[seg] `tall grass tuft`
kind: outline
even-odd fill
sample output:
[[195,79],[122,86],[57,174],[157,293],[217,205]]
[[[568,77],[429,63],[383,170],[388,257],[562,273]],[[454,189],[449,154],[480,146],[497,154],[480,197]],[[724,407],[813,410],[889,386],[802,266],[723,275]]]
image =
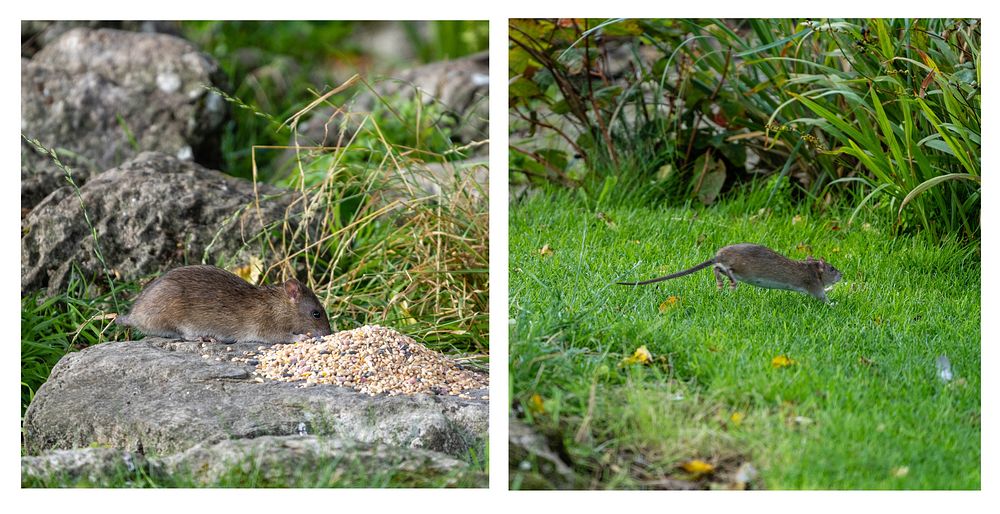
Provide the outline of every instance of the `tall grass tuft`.
[[75,272],[66,291],[58,295],[42,297],[40,291],[21,298],[21,412],[22,416],[40,386],[47,380],[52,368],[66,353],[108,340],[108,335],[105,331],[111,322],[106,313],[115,311],[115,297],[122,294],[122,288],[131,286],[119,284],[112,290],[97,294],[93,292],[93,286],[82,279],[83,274]]
[[[285,147],[295,152],[294,170],[283,180],[296,194],[284,220],[271,228],[267,238],[270,266],[265,272],[273,277],[304,273],[329,312],[336,329],[347,329],[369,323],[382,323],[410,334],[432,347],[484,357],[488,354],[488,213],[485,190],[472,178],[476,167],[450,162],[453,155],[438,151],[444,139],[419,136],[435,130],[435,117],[425,115],[418,99],[390,105],[391,99],[377,96],[377,111],[392,111],[391,117],[374,116],[371,111],[353,112],[348,104],[339,106],[330,125],[340,131],[332,139],[340,145],[321,148]],[[313,102],[287,121],[294,134],[299,119],[320,103]],[[369,86],[360,82],[348,81],[344,88]],[[386,135],[409,129],[409,137]],[[390,132],[383,122],[388,117],[394,126]]]
[[[748,107],[742,114],[748,128],[764,128],[765,134],[801,150],[788,154],[799,172],[806,176],[816,197],[850,188],[858,210],[868,203],[891,218],[900,229],[922,228],[936,239],[955,234],[969,241],[979,237],[981,87],[980,82],[980,26],[977,20],[908,19],[808,21],[778,20],[748,20],[737,33],[719,19],[691,29],[705,36],[684,49],[699,67],[692,77],[710,88],[722,89],[725,103],[737,102]],[[742,60],[724,84],[719,81],[723,68],[719,47],[731,49]]]

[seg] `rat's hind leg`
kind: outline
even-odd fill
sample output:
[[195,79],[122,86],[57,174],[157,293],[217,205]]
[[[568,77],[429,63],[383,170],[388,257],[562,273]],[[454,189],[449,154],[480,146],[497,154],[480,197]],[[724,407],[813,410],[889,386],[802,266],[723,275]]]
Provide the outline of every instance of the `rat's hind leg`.
[[713,270],[716,276],[717,286],[720,291],[724,286],[724,282],[723,275],[729,279],[731,284],[730,285],[731,290],[736,290],[738,284],[737,281],[729,268],[717,263],[713,268]]
[[720,270],[721,266],[717,264],[712,268],[715,276],[717,285],[717,289],[721,291],[724,287],[724,276],[722,271]]

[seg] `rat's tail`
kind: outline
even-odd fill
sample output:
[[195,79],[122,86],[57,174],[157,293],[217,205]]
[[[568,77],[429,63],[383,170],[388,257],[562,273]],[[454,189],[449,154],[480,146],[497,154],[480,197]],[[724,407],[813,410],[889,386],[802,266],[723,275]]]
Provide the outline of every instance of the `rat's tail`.
[[714,258],[690,268],[665,276],[639,282],[619,282],[616,284],[632,286],[643,285],[654,283],[684,276],[695,272],[714,264],[715,260]]

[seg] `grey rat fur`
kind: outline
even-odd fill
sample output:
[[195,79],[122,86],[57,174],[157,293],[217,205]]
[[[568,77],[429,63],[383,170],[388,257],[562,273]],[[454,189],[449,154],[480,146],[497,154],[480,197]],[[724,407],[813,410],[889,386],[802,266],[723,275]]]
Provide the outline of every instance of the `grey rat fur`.
[[285,343],[303,339],[307,333],[317,337],[332,334],[325,310],[314,293],[294,278],[280,285],[258,287],[227,271],[217,267],[197,265],[177,268],[169,271],[148,284],[137,297],[129,314],[115,318],[115,324],[133,327],[147,335],[192,340],[208,338],[227,343],[238,342]]
[[738,281],[764,288],[789,290],[808,294],[825,302],[829,301],[824,291],[842,278],[840,271],[822,259],[817,260],[810,257],[802,261],[792,260],[762,245],[743,243],[720,248],[714,257],[691,268],[658,278],[639,282],[619,282],[618,284],[631,286],[648,284],[681,277],[711,266],[715,274],[718,289],[724,289],[724,277],[728,277],[731,283],[731,289],[736,289]]

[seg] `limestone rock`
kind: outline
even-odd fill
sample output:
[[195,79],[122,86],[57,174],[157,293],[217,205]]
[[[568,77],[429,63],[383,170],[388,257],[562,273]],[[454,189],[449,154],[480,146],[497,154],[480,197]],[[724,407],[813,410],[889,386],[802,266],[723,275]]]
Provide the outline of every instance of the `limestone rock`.
[[158,20],[134,21],[130,20],[21,20],[21,51],[22,57],[30,57],[40,49],[58,38],[64,33],[78,27],[93,29],[106,28],[138,32],[150,32],[163,33],[178,36],[180,35],[180,25],[177,21]]
[[84,448],[71,450],[55,450],[39,456],[21,457],[21,473],[22,487],[45,485],[48,481],[67,482],[98,486],[120,477],[132,476],[140,470],[153,476],[159,470],[159,466],[150,466],[149,462],[139,453],[110,448]]
[[425,477],[443,475],[467,470],[468,466],[465,462],[438,452],[378,444],[367,444],[336,437],[296,436],[263,436],[251,439],[230,439],[211,444],[200,444],[184,452],[163,458],[164,467],[172,473],[191,476],[200,483],[207,485],[218,483],[221,478],[237,469],[246,474],[259,473],[263,480],[281,483],[307,469],[318,469],[336,462],[338,470],[369,474],[374,470],[390,470],[397,472],[417,473]]
[[483,456],[488,424],[488,402],[449,396],[371,396],[343,387],[322,384],[306,387],[287,382],[255,381],[252,365],[233,362],[231,358],[258,347],[252,343],[223,344],[174,341],[158,338],[147,338],[137,342],[109,342],[66,355],[53,369],[48,381],[38,390],[24,417],[23,430],[26,453],[37,454],[47,450],[75,448],[98,445],[162,455],[185,451],[200,444],[212,444],[231,439],[252,439],[264,436],[319,435],[372,444],[434,451],[464,459],[471,449]]
[[42,455],[21,457],[21,487],[44,486],[49,484],[99,486],[119,485],[122,481],[145,475],[156,481],[175,479],[180,486],[187,480],[199,485],[214,486],[236,473],[255,477],[255,480],[275,484],[294,484],[303,471],[334,467],[339,471],[365,476],[375,469],[416,474],[422,477],[434,477],[467,472],[469,467],[465,462],[440,453],[427,450],[361,443],[336,437],[296,436],[263,436],[251,439],[232,439],[211,443],[201,443],[183,452],[161,456],[110,448],[91,448],[46,451]]
[[[58,153],[65,164],[71,166],[78,184],[84,183],[94,174],[118,165],[142,151],[158,151],[211,166],[220,163],[219,139],[227,108],[223,99],[203,86],[221,83],[219,65],[185,40],[165,34],[128,32],[109,29],[74,28],[64,33],[27,60],[21,61],[21,133]],[[22,209],[31,208],[62,182],[65,173],[33,145],[21,140]]]
[[86,218],[93,224],[106,264],[123,279],[131,280],[180,265],[205,261],[214,264],[217,258],[239,256],[244,246],[267,224],[283,218],[289,201],[277,188],[258,185],[260,211],[256,207],[253,184],[172,156],[156,153],[143,153],[127,163],[98,175],[80,188],[80,198],[70,187],[62,187],[51,194],[22,220],[21,259],[21,293],[44,288],[54,294],[65,287],[75,266],[90,279],[103,279],[102,266],[95,253],[95,244]]

